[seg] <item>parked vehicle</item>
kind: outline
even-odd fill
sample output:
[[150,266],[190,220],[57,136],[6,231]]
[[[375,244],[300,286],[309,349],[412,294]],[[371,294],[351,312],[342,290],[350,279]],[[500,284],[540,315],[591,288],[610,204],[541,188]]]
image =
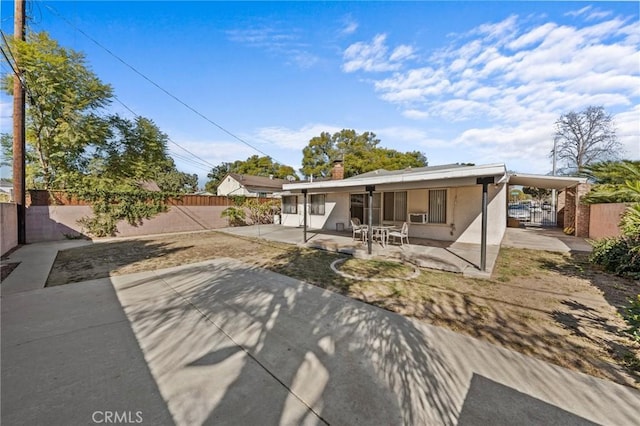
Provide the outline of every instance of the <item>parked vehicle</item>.
[[527,222],[531,220],[531,212],[528,206],[524,205],[519,205],[517,206],[510,206],[508,210],[508,217],[514,218],[524,222]]

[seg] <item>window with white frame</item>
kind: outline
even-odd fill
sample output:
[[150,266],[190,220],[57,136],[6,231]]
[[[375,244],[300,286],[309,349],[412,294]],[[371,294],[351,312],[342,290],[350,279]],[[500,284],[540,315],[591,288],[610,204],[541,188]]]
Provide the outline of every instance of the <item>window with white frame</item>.
[[407,220],[407,194],[404,190],[403,192],[385,192],[384,195],[383,220],[386,221],[402,222]]
[[297,214],[297,196],[284,196],[283,199],[283,214]]
[[325,215],[325,194],[311,194],[310,197],[310,215]]
[[447,189],[439,189],[437,190],[429,190],[428,201],[429,201],[428,208],[428,223],[446,223],[447,205]]

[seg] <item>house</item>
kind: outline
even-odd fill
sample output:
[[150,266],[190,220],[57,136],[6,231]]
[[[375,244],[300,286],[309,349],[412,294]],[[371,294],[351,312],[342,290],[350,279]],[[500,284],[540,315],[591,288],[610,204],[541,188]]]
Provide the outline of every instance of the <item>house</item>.
[[[406,221],[409,225],[409,237],[478,244],[483,240],[485,244],[500,245],[506,229],[509,183],[558,189],[577,185],[584,179],[533,175],[518,175],[512,182],[504,164],[468,165],[451,164],[447,165],[405,169],[396,171],[378,170],[341,180],[343,174],[338,171],[331,180],[311,182],[288,182],[283,185],[282,202],[282,226],[305,226],[316,229],[341,230],[350,227],[350,218],[357,218],[363,223],[381,224],[400,225]],[[334,166],[342,168],[341,163]]]
[[247,175],[243,174],[229,173],[221,182],[218,186],[217,191],[217,196],[235,196],[258,197],[272,197],[277,198],[280,196],[274,193],[281,193],[283,184],[288,180],[274,178],[273,175],[267,177]]

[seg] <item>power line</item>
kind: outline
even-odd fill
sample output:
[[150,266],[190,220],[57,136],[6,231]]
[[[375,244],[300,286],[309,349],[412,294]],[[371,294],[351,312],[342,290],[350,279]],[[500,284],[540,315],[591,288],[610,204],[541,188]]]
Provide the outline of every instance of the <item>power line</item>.
[[[49,5],[45,3],[44,6],[74,29],[82,34],[99,47],[105,51],[127,67],[160,90],[191,111],[230,136],[261,154],[271,158],[275,158],[241,138],[209,118],[167,90],[162,87],[131,65],[118,56],[82,30],[76,26]],[[284,163],[275,160],[283,165]]]
[[[168,141],[172,143],[176,146],[189,154],[198,160],[200,165],[202,165],[213,168],[216,166],[212,164],[190,151],[171,139],[170,137],[167,137]],[[114,95],[114,99],[137,118],[142,117],[132,109],[116,96]],[[195,159],[190,161],[196,163]],[[206,170],[209,171],[209,169]]]

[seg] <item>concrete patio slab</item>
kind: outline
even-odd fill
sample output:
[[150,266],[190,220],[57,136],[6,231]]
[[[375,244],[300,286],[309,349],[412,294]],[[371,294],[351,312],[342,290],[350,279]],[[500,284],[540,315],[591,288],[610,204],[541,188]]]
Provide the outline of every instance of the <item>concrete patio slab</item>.
[[2,283],[0,287],[0,291],[2,295],[6,295],[24,291],[28,291],[43,288],[45,284],[50,271],[59,250],[76,247],[92,243],[91,241],[83,240],[71,240],[67,241],[58,241],[42,243],[28,244],[21,247],[7,256],[7,262],[20,262],[16,268]]
[[351,255],[357,258],[394,259],[413,264],[420,267],[459,273],[469,277],[482,278],[489,278],[494,268],[499,251],[499,246],[487,246],[487,271],[480,271],[480,244],[460,243],[411,238],[408,245],[388,244],[384,246],[377,241],[372,244],[372,253],[368,254],[368,244],[358,240],[354,241],[350,232],[334,232],[323,230],[308,229],[306,234],[307,240],[305,244],[303,229],[299,228],[276,225],[233,227],[221,229],[220,231],[239,236],[258,238],[342,253]]
[[[437,327],[433,327],[231,259],[220,259],[200,264],[112,278],[113,285],[165,401],[178,424],[225,423],[238,424],[477,424],[476,419],[486,419],[492,424],[539,424],[540,419],[552,424],[633,424],[640,401],[639,391],[565,369]],[[174,296],[161,287],[171,288]]]

